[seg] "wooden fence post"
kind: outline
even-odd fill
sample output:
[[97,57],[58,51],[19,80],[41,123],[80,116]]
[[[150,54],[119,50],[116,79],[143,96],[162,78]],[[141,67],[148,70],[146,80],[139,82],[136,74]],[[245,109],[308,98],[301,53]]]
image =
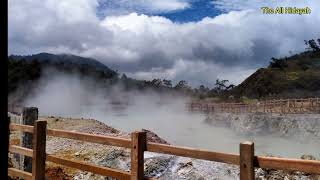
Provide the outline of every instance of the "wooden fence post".
[[35,180],[44,180],[45,178],[45,170],[46,150],[46,130],[47,122],[45,121],[36,121],[36,123],[34,125],[33,146],[33,150],[32,169],[32,179]]
[[240,180],[253,180],[255,179],[254,162],[254,143],[252,142],[245,142],[240,144]]
[[[33,126],[35,122],[38,118],[38,108],[32,107],[24,107],[22,113],[22,124],[27,125],[29,125]],[[32,135],[33,134],[25,132],[23,133],[22,142],[22,147],[30,148],[31,149],[33,148]],[[25,157],[21,159],[23,163],[21,163],[23,171],[32,172],[32,158],[30,157]]]
[[[7,145],[8,143],[8,147],[9,149],[10,137],[10,133],[11,135],[10,131],[10,127],[11,119],[10,117],[7,117],[7,128],[6,126],[8,133],[8,141]],[[8,150],[8,152],[9,152],[9,151]]]
[[133,132],[131,135],[132,140],[131,155],[131,180],[143,180],[144,178],[144,152],[146,148],[146,132]]
[[4,147],[5,146],[7,152],[3,154],[5,154],[8,156],[1,156],[1,158],[0,158],[2,162],[6,162],[6,164],[4,164],[8,167],[3,167],[4,172],[5,170],[4,174],[5,172],[7,176],[8,172],[8,169],[9,165],[13,165],[11,164],[9,164],[7,159],[8,159],[9,148],[10,140],[10,124],[11,122],[10,117],[7,117],[7,124],[4,124],[7,126],[4,126],[3,130],[8,132],[8,137],[4,139],[7,141],[3,143],[5,143]]

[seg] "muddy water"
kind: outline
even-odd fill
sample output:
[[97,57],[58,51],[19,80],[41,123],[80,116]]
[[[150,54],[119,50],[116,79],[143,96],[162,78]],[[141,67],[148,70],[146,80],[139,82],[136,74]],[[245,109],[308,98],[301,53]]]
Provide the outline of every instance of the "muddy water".
[[245,141],[253,141],[255,144],[256,153],[259,155],[269,155],[294,158],[300,158],[301,155],[308,154],[315,156],[316,158],[320,158],[320,138],[311,136],[303,137],[286,137],[278,133],[274,133],[270,134],[266,133],[250,133],[250,130],[236,131],[234,129],[205,123],[206,115],[202,114],[189,113],[181,110],[172,109],[171,107],[159,107],[156,111],[152,110],[154,108],[138,109],[127,109],[123,111],[110,112],[102,118],[99,118],[107,124],[124,131],[129,132],[143,128],[151,130],[172,144],[177,145],[207,149],[214,151],[217,151],[233,153],[238,153],[239,149],[239,143]]

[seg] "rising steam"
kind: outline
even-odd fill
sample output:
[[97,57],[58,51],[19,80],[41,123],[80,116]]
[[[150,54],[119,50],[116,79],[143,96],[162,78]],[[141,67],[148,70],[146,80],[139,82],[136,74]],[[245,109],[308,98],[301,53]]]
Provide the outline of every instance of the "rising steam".
[[[314,138],[304,137],[302,141],[294,138],[284,137],[277,132],[272,134],[264,133],[253,134],[245,130],[249,127],[254,129],[259,127],[262,121],[258,119],[254,118],[249,123],[247,115],[223,115],[219,118],[216,114],[211,115],[212,121],[224,121],[229,125],[231,121],[233,127],[227,126],[222,127],[217,125],[204,123],[205,115],[192,113],[186,111],[185,104],[189,99],[185,97],[155,92],[156,91],[126,91],[120,84],[107,88],[103,87],[93,79],[85,78],[75,75],[66,74],[53,70],[46,70],[44,75],[41,78],[31,96],[27,97],[24,102],[24,106],[35,106],[39,108],[40,115],[47,116],[57,116],[77,118],[86,118],[95,119],[122,131],[127,132],[144,128],[153,131],[165,139],[170,143],[178,145],[197,147],[224,152],[238,153],[238,146],[240,142],[248,140],[254,141],[256,145],[256,152],[262,154],[270,154],[297,158],[304,154],[311,154],[317,157],[320,157],[318,150],[320,148],[319,135]],[[303,119],[300,124],[300,129],[295,129],[289,128],[291,132],[298,132],[292,134],[304,134],[312,127],[319,127],[320,119],[318,115],[308,117],[303,115],[299,119]],[[285,124],[297,122],[298,115],[282,122]],[[266,122],[270,122],[268,115],[266,115]],[[283,120],[274,120],[275,123]]]

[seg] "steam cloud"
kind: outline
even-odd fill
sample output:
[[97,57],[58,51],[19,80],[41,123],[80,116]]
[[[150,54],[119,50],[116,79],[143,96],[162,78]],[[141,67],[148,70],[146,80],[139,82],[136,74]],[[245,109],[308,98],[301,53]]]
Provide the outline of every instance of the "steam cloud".
[[[253,140],[256,144],[258,154],[268,154],[299,158],[302,154],[307,153],[318,156],[317,150],[320,144],[318,139],[310,138],[300,141],[295,138],[286,138],[273,134],[261,135],[264,133],[254,134],[250,134],[251,130],[236,133],[234,129],[226,127],[204,124],[205,115],[192,113],[188,112],[185,107],[185,102],[189,100],[188,98],[159,93],[152,91],[145,92],[131,91],[126,91],[119,85],[109,88],[104,88],[91,79],[85,78],[81,78],[77,75],[66,74],[53,70],[45,70],[46,73],[39,82],[35,91],[24,101],[24,105],[29,106],[35,106],[39,108],[40,115],[47,116],[57,116],[77,118],[86,118],[95,119],[115,128],[125,132],[131,132],[142,128],[150,130],[154,132],[171,143],[177,145],[189,146],[233,153],[238,153],[238,144],[243,141],[248,140]],[[253,121],[246,126],[239,120],[233,124],[241,129],[248,129],[248,126],[254,129],[256,125]],[[219,120],[219,115],[214,115],[213,120],[229,123],[227,119],[238,118],[231,115],[225,115]],[[301,133],[301,128],[308,129],[313,126],[304,123],[299,129],[290,131],[297,131],[297,134]],[[308,122],[318,122],[314,116],[313,119],[307,119]],[[256,128],[260,127],[258,122]],[[285,143],[285,147],[281,146]]]
[[[109,88],[103,87],[94,80],[87,78],[80,78],[77,74],[72,75],[52,70],[47,70],[38,83],[37,87],[24,102],[25,106],[37,106],[41,115],[50,116],[76,117],[91,118],[99,120],[109,125],[120,126],[119,122],[123,123],[126,115],[131,122],[125,127],[130,128],[130,125],[137,128],[154,128],[154,123],[159,123],[159,125],[166,123],[181,123],[174,121],[171,122],[166,119],[185,119],[188,115],[185,105],[188,98],[180,96],[160,93],[153,91],[125,91],[121,85],[115,85]],[[147,124],[144,118],[149,120]]]

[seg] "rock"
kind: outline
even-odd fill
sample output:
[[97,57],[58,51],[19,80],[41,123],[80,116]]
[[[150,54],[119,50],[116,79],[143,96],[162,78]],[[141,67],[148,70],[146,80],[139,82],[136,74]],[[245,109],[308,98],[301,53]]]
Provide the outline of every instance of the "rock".
[[274,169],[260,169],[256,170],[256,180],[284,180],[282,179],[291,180],[319,180],[315,178],[313,177],[317,177],[316,175],[312,175],[305,173],[294,171],[272,170]]
[[162,176],[165,172],[170,166],[171,160],[174,158],[170,157],[160,156],[158,157],[154,157],[145,159],[145,168],[144,166],[145,175],[149,177],[153,177],[156,178]]
[[316,160],[316,158],[314,156],[310,155],[303,155],[299,158],[307,160]]
[[147,133],[147,140],[148,142],[152,142],[162,144],[169,144],[168,142],[158,136],[158,135],[151,131],[150,130],[142,129],[142,131]]
[[128,170],[130,170],[130,153],[124,150],[124,148],[118,148],[116,149],[111,149],[102,160],[99,161],[98,164],[103,166],[106,167],[117,169]]
[[291,137],[298,137],[304,139],[307,137],[317,138],[320,137],[320,118],[319,114],[285,114],[285,115],[265,113],[244,113],[240,114],[226,113],[214,113],[208,115],[208,117],[203,121],[207,124],[215,126],[217,125],[222,126],[233,129],[238,133],[251,135],[262,134],[278,134],[282,136]]
[[191,161],[190,161],[186,163],[180,163],[178,164],[179,168],[176,170],[179,171],[180,169],[187,168],[192,168],[193,165]]
[[67,180],[69,180],[73,179],[73,178],[67,175],[61,167],[54,167],[52,168],[48,168],[45,170],[46,178],[51,179]]
[[181,178],[191,180],[204,180],[204,178],[201,173],[198,173],[196,169],[193,167],[193,163],[190,161],[186,163],[179,163],[178,166],[180,167],[178,167],[176,172],[180,177]]
[[98,125],[94,125],[89,127],[83,127],[78,130],[80,132],[87,133],[91,134],[104,135],[119,134],[120,132],[120,131],[109,126],[102,124]]
[[8,167],[10,167],[8,168],[13,167],[13,165],[11,157],[8,157]]
[[266,180],[265,179],[266,173],[263,169],[259,168],[255,170],[255,175],[256,179]]

